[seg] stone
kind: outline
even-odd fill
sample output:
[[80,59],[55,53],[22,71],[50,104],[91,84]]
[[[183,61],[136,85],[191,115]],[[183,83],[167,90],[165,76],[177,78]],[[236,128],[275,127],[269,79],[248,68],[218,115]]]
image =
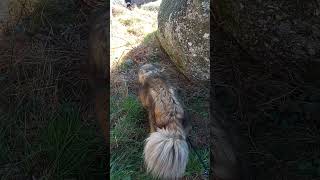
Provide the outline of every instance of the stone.
[[208,81],[210,76],[210,60],[208,62],[210,50],[209,36],[210,30],[210,11],[209,0],[178,0],[174,1],[170,0],[162,0],[159,11],[158,18],[158,29],[157,36],[161,45],[172,61],[182,73],[192,81]]
[[[320,50],[318,46],[320,43],[319,33],[320,18],[317,13],[320,9],[320,7],[317,3],[317,1],[262,1],[258,4],[256,1],[244,0],[221,0],[214,4],[214,13],[220,22],[223,22],[222,27],[228,34],[232,35],[237,42],[253,57],[257,59],[263,59],[266,61],[277,61],[281,59],[290,62],[305,62],[309,59],[313,59],[320,55]],[[259,44],[268,44],[265,46],[259,46],[254,42],[259,42]]]

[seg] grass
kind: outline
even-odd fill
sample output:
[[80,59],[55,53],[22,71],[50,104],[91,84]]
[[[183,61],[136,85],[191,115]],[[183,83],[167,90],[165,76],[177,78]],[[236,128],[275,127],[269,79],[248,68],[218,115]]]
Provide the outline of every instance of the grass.
[[[33,132],[37,140],[31,141],[28,139],[19,125],[20,119],[14,116],[9,119],[4,119],[3,123],[9,123],[5,125],[1,124],[1,140],[0,144],[1,160],[0,162],[6,164],[0,170],[1,176],[9,178],[23,176],[22,174],[49,179],[59,179],[72,178],[76,177],[80,179],[95,177],[102,180],[105,175],[106,162],[103,155],[106,151],[105,146],[101,146],[103,142],[102,138],[96,135],[97,128],[86,126],[82,123],[79,111],[74,105],[65,104],[61,106],[59,112],[53,113],[47,124],[36,132]],[[7,169],[4,167],[13,167],[17,169],[18,173],[9,168]],[[10,131],[18,131],[14,134],[10,134]]]
[[[190,151],[190,155],[188,164],[186,168],[186,175],[189,176],[200,176],[198,175],[204,173],[205,170],[203,166],[200,162],[199,158],[196,154],[192,148]],[[209,150],[207,149],[196,149],[197,152],[201,159],[208,169],[209,166],[208,158],[209,156]]]
[[154,42],[156,37],[156,32],[158,31],[154,31],[154,32],[149,33],[144,36],[142,43],[144,44],[148,44]]
[[145,10],[141,8],[135,8],[131,11],[119,5],[112,6],[113,17],[111,27],[111,38],[110,42],[111,48],[111,64],[112,66],[117,63],[121,62],[125,54],[129,52],[129,50],[133,48],[138,47],[145,37],[150,33],[154,32],[157,28],[157,12],[153,11]]
[[205,111],[209,108],[207,108],[205,102],[206,102],[206,98],[205,100],[204,98],[199,96],[194,96],[196,97],[192,97],[188,102],[187,110],[189,110],[191,112],[199,114],[203,119],[207,119],[209,118],[209,114],[208,111]]
[[[148,134],[148,126],[146,126],[147,120],[146,113],[138,99],[135,95],[130,95],[123,99],[119,100],[115,98],[111,100],[111,115],[112,119],[111,136],[111,179],[152,179],[152,177],[146,173],[143,161],[143,153],[144,141]],[[190,150],[190,156],[185,175],[190,176],[196,176],[204,172],[204,168],[193,150]],[[200,154],[202,160],[208,165],[208,159],[209,153],[208,149],[197,149],[198,154]]]
[[140,23],[142,20],[139,18],[128,18],[130,19],[125,18],[121,18],[120,17],[119,22],[126,26],[132,26],[132,25]]
[[35,9],[32,19],[36,22],[35,23],[41,26],[46,24],[49,23],[56,25],[70,24],[76,22],[74,21],[77,15],[77,12],[76,5],[75,1],[69,0],[65,1],[61,0],[42,0],[40,1],[39,1],[34,5]]
[[[106,167],[106,150],[100,131],[96,124],[86,77],[81,70],[81,65],[86,57],[85,55],[88,30],[86,23],[87,16],[86,9],[79,9],[79,1],[67,0],[42,0],[36,1],[30,0],[28,4],[30,6],[18,23],[22,28],[33,36],[24,43],[12,38],[12,46],[0,49],[0,57],[6,65],[1,69],[0,88],[0,102],[0,115],[0,177],[5,179],[104,179]],[[146,113],[133,91],[124,85],[116,88],[111,98],[111,179],[152,179],[145,171],[142,154],[143,150],[144,140],[147,136]],[[140,13],[143,18],[139,19],[123,19],[118,30],[125,26],[125,33],[124,39],[128,39],[130,47],[138,46],[142,41],[147,44],[153,44],[156,25],[156,12],[140,9],[136,9],[134,13]],[[187,174],[192,175],[202,174],[200,163],[191,152]],[[150,56],[153,63],[161,60],[160,56]],[[205,151],[200,149],[202,158],[207,160]],[[123,70],[130,70],[134,66],[124,65]],[[127,11],[119,11],[118,16],[124,16]],[[127,32],[131,27],[132,33]]]
[[131,95],[121,100],[111,100],[111,114],[112,118],[111,137],[110,143],[111,145],[111,179],[144,179],[149,176],[143,171],[143,155],[142,157],[144,138],[146,137],[147,133],[146,129],[143,126],[143,122],[145,119],[144,111],[139,101],[135,95]]
[[[112,67],[111,84],[111,175],[111,179],[153,179],[150,175],[146,173],[146,169],[144,165],[143,155],[144,141],[147,137],[149,132],[149,127],[147,113],[143,108],[136,94],[137,87],[137,75],[138,67],[137,62],[143,63],[147,62],[156,63],[162,63],[163,55],[160,51],[159,45],[156,40],[157,24],[157,9],[156,5],[151,5],[150,8],[144,5],[140,8],[136,8],[131,11],[118,7],[114,7],[114,14],[111,29],[111,33],[115,36],[121,36],[122,40],[112,36],[111,45],[114,49],[110,52],[114,55],[111,60],[115,59],[116,54],[118,54],[117,64]],[[189,178],[195,178],[202,179],[201,175],[204,171],[203,167],[194,152],[190,149],[190,156],[185,175]],[[198,117],[203,116],[200,119],[204,121],[208,119],[207,110],[204,106],[206,103],[205,99],[195,97],[193,101],[190,101],[187,108],[192,113],[196,113]],[[207,147],[196,147],[198,152],[204,162],[208,164],[209,155]],[[191,134],[198,134],[196,127]],[[131,43],[121,42],[125,39]],[[128,44],[124,47],[119,44]],[[132,62],[128,62],[129,58]]]
[[[0,178],[5,179],[88,179],[104,179],[106,172],[106,148],[99,128],[96,123],[87,81],[81,70],[81,64],[86,56],[81,52],[86,52],[86,38],[87,30],[85,9],[80,9],[77,1],[69,0],[65,1],[59,0],[31,0],[27,2],[27,11],[23,12],[17,27],[21,27],[32,35],[22,42],[18,39],[8,39],[12,42],[11,46],[0,48],[0,58],[5,66],[1,66],[0,93]],[[17,10],[13,12],[21,12]]]
[[[63,105],[62,110],[55,118],[50,120],[48,125],[43,132],[39,149],[44,149],[44,153],[50,165],[46,171],[55,179],[64,179],[69,177],[88,178],[96,173],[100,174],[100,178],[98,175],[96,178],[102,179],[105,173],[106,163],[101,155],[106,152],[105,146],[101,146],[102,142],[96,135],[96,129],[84,126],[79,119],[81,119],[79,110],[73,108],[75,106]],[[99,154],[102,158],[97,162],[96,161],[98,157]]]
[[0,162],[6,162],[10,161],[10,146],[7,138],[9,133],[10,124],[7,124],[7,120],[4,114],[1,114],[0,121],[1,119],[0,130]]
[[[1,50],[0,56],[10,65],[2,73],[0,81],[1,85],[0,100],[4,100],[6,107],[0,106],[0,176],[4,179],[29,179],[33,178],[42,179],[104,179],[106,167],[105,155],[106,149],[98,127],[91,117],[92,113],[90,107],[88,85],[80,70],[81,61],[85,58],[80,52],[84,52],[86,39],[78,40],[76,36],[85,37],[86,31],[85,18],[78,8],[78,4],[71,0],[64,1],[60,0],[41,0],[37,1],[30,1],[30,12],[26,12],[21,21],[23,28],[35,36],[20,48],[16,46],[12,52],[10,47]],[[130,92],[129,95],[121,94],[113,94],[111,98],[111,179],[152,179],[145,171],[142,154],[144,141],[148,134],[148,129],[145,125],[147,119],[146,113],[134,93]],[[154,20],[149,28],[144,28],[147,22],[137,18],[127,19],[122,18],[121,22],[127,29],[133,40],[128,43],[138,45],[142,42],[148,45],[154,42],[156,24]],[[202,166],[191,150],[189,163],[187,169],[186,175],[195,176],[203,172]],[[152,11],[135,10],[145,16],[149,16],[155,19],[156,12]],[[156,54],[150,56],[150,62],[159,62],[161,58]],[[199,149],[202,159],[208,159],[207,150]],[[123,63],[119,69],[128,70],[133,67]],[[20,54],[16,54],[19,49],[23,50]],[[13,41],[13,45],[17,45],[17,42]]]
[[[0,176],[4,179],[25,179],[34,177],[38,179],[104,179],[106,166],[105,156],[106,150],[99,130],[96,126],[95,121],[91,121],[89,103],[84,98],[89,96],[86,82],[79,70],[80,64],[84,57],[80,52],[84,52],[85,46],[81,43],[87,40],[75,41],[75,36],[85,37],[86,28],[76,2],[71,0],[64,1],[60,0],[30,1],[31,9],[27,14],[31,15],[22,19],[22,24],[27,31],[40,36],[40,38],[35,37],[24,46],[23,59],[19,59],[20,55],[16,55],[11,59],[4,58],[9,64],[8,68],[4,70],[0,80],[1,86],[1,97],[9,106],[0,108]],[[111,100],[112,129],[111,134],[111,179],[152,179],[145,172],[142,155],[143,141],[147,135],[146,129],[143,125],[146,120],[145,113],[135,95],[131,95],[123,98]],[[188,165],[188,174],[201,173],[199,164],[191,153],[191,159]],[[130,26],[136,23],[142,23],[138,20],[123,20],[124,25]],[[152,41],[153,35],[145,31],[141,36],[148,34],[145,38],[145,42]],[[1,54],[0,58],[12,57],[7,54]],[[80,30],[75,27],[85,26]],[[153,57],[158,62],[159,57]]]
[[124,71],[126,71],[130,69],[130,64],[128,62],[124,62],[119,65],[119,70]]

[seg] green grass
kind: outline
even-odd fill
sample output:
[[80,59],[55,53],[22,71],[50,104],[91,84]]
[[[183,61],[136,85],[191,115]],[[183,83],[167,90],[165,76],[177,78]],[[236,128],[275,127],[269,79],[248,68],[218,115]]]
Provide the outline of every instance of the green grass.
[[111,179],[139,179],[149,177],[142,171],[143,167],[143,158],[142,154],[143,150],[143,141],[147,134],[147,130],[143,127],[144,115],[144,111],[140,103],[135,95],[131,95],[122,100],[119,101],[111,97],[111,116],[114,117],[112,124],[111,131],[111,163],[110,161],[111,169]]
[[[16,58],[16,53],[10,60],[5,53],[0,59],[7,60],[10,68],[4,69],[4,76],[1,80],[0,100],[5,102],[8,106],[0,106],[0,179],[32,179],[32,175],[37,179],[104,179],[107,167],[106,156],[107,150],[99,128],[91,116],[93,114],[91,108],[87,108],[90,100],[87,81],[79,76],[80,63],[83,57],[78,53],[74,56],[76,61],[72,60],[70,51],[65,51],[73,41],[73,35],[86,29],[71,28],[84,23],[84,12],[80,13],[77,1],[71,0],[27,0],[27,6],[32,6],[33,12],[25,13],[30,16],[22,17],[22,25],[26,30],[36,34],[39,30],[45,38],[41,38],[34,41],[28,41],[28,45],[20,49],[28,49],[20,56],[28,58]],[[80,48],[79,44],[73,49],[77,52],[83,52],[84,48]],[[47,38],[55,39],[47,43]],[[87,99],[82,97],[89,95]]]
[[35,137],[32,142],[27,137],[23,130],[23,126],[19,126],[19,116],[11,116],[7,115],[5,119],[1,119],[5,124],[1,124],[0,145],[0,162],[6,166],[0,166],[0,175],[5,179],[15,177],[27,177],[32,174],[36,174],[40,177],[46,179],[61,179],[72,178],[85,179],[94,177],[98,179],[103,179],[105,175],[106,164],[105,157],[106,149],[102,137],[97,136],[97,129],[91,126],[85,126],[81,120],[79,110],[73,105],[63,104],[58,112],[54,113],[51,119],[47,119],[48,123],[42,128],[35,129],[33,132]]
[[[39,148],[44,149],[44,153],[47,158],[49,166],[47,172],[55,178],[53,179],[62,179],[68,177],[73,177],[88,178],[97,173],[101,175],[97,177],[103,178],[106,166],[102,156],[99,163],[96,162],[97,155],[106,153],[105,145],[103,147],[103,141],[96,136],[96,130],[93,128],[84,126],[80,120],[79,111],[73,107],[65,104],[57,117],[49,121],[48,127],[44,130]],[[96,168],[98,169],[93,169],[92,165]]]
[[156,36],[155,38],[156,34],[157,31],[154,31],[154,32],[147,34],[144,38],[142,42],[142,44],[147,44],[145,45],[152,43],[154,43]]
[[[204,173],[205,170],[198,157],[194,151],[193,149],[190,149],[189,161],[186,170],[186,175],[198,175]],[[207,169],[209,166],[209,150],[207,149],[196,149],[197,152],[203,162],[204,163],[205,163]]]
[[[111,121],[112,125],[111,130],[111,179],[117,180],[118,179],[152,179],[152,177],[146,173],[143,161],[143,151],[144,141],[148,134],[149,129],[144,125],[147,121],[146,113],[138,99],[135,95],[130,95],[124,99],[113,97],[111,99]],[[198,158],[192,150],[190,150],[190,157],[187,167],[186,176],[203,174],[204,170]],[[204,149],[197,149],[198,153],[205,162],[208,163],[208,150]]]
[[[125,88],[126,90],[121,90],[124,86],[114,90],[115,94],[111,94],[111,143],[111,179],[152,179],[152,177],[146,173],[146,169],[143,160],[143,155],[144,141],[148,135],[149,129],[147,113],[142,106],[136,95],[130,94],[126,97],[123,97],[120,92],[125,91],[130,88]],[[142,48],[146,47],[157,48],[156,30],[150,33],[140,32],[144,25],[142,22],[135,22],[135,18],[130,19],[118,18],[119,22],[126,26],[127,32],[134,36],[141,36],[141,42]],[[190,155],[189,162],[187,166],[186,175],[193,177],[203,174],[204,170],[201,163],[198,158],[192,150],[190,150]],[[197,97],[190,104],[188,110],[201,115],[202,119],[207,120],[208,118],[208,110],[202,105],[205,104],[205,100]],[[159,62],[163,58],[159,52],[153,51],[150,53],[145,53],[147,56],[148,62],[155,63]],[[124,59],[116,68],[130,77],[129,69],[135,68],[137,67],[129,65]],[[209,157],[208,149],[196,149],[201,156],[202,160],[208,163]],[[134,82],[128,82],[129,86]]]
[[196,97],[191,98],[188,103],[187,106],[187,110],[189,110],[189,111],[199,115],[204,119],[209,119],[208,109],[205,105],[207,101],[203,97],[199,97],[195,96]]

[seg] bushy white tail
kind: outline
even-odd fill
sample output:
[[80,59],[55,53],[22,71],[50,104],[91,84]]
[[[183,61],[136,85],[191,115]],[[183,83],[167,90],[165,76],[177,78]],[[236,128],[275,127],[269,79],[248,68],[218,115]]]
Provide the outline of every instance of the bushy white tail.
[[150,136],[146,139],[146,143],[144,149],[144,154],[145,162],[147,167],[147,171],[154,175],[156,177],[174,179],[182,177],[185,171],[188,160],[188,155],[189,151],[184,132],[181,130],[157,129],[157,131],[150,134]]

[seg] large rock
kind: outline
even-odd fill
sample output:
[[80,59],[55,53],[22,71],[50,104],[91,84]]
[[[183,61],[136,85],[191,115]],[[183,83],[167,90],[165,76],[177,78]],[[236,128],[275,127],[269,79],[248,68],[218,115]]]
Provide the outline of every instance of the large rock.
[[157,36],[162,46],[172,60],[181,71],[184,74],[191,80],[202,80],[206,81],[209,80],[210,74],[210,64],[209,55],[210,49],[209,45],[210,19],[210,11],[209,0],[162,0],[158,16],[158,31]]
[[[150,3],[158,1],[162,1],[160,0],[131,0],[131,4],[135,4],[135,5],[139,6]],[[125,6],[126,4],[125,0],[111,0],[111,4],[116,5],[114,4],[123,5]]]
[[144,5],[145,4],[152,3],[158,0],[131,0],[132,3],[137,5],[138,6]]
[[304,62],[308,59],[313,60],[319,60],[320,56],[320,4],[319,0],[289,1],[285,0],[273,1],[267,1],[259,0],[255,1],[245,0],[219,0],[214,6],[214,12],[220,21],[224,29],[231,34],[248,53],[257,59],[271,60],[270,62],[285,60],[288,62]]

